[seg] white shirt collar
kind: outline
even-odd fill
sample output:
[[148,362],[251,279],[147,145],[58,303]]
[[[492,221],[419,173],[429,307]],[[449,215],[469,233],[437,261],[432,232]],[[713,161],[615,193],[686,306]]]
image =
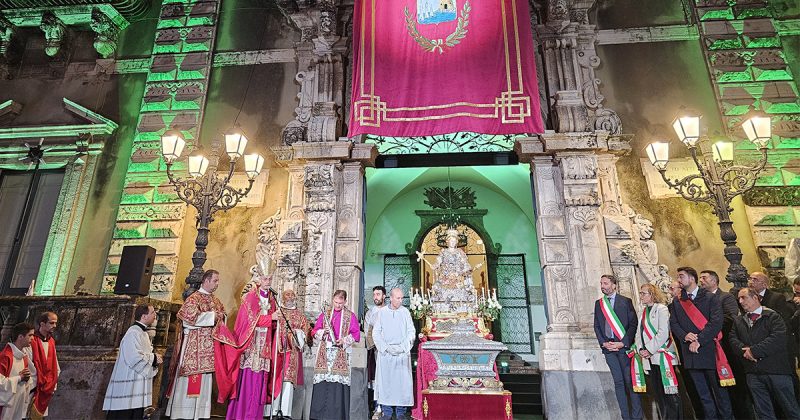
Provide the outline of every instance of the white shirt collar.
[[758,294],[763,297],[764,296],[767,289],[765,287],[765,289],[759,292]]
[[758,308],[751,312],[750,313],[758,314],[761,315],[763,311],[763,306],[759,306]]
[[208,295],[212,293],[207,291],[201,286],[198,290],[198,292],[203,293],[201,294],[206,294]]
[[687,294],[692,296],[692,299],[696,298],[699,290],[699,287],[697,286],[694,287],[696,288],[692,291],[688,291],[687,289]]

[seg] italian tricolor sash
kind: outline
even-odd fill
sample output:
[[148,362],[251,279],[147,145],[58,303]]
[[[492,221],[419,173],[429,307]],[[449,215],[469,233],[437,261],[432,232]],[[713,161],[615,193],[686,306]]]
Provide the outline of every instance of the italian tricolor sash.
[[621,341],[625,335],[625,331],[621,322],[615,312],[607,297],[605,295],[600,299],[600,304],[601,310],[604,316],[606,321],[610,326],[617,339]]
[[[672,361],[677,358],[676,354],[671,351],[672,340],[671,335],[667,340],[657,351],[658,354],[661,374],[661,381],[664,388],[665,394],[677,394],[678,390],[678,384]],[[642,327],[642,333],[651,340],[656,334],[657,330],[650,319],[650,314],[652,310],[652,306],[647,306],[643,312],[641,321]]]
[[638,351],[638,346],[634,343],[626,354],[631,360],[631,374],[633,390],[640,393],[646,392],[646,384],[645,375],[642,358]]
[[[729,364],[720,344],[722,337],[721,330],[714,339],[716,347],[716,367],[721,386],[733,386],[736,382]],[[692,301],[688,299],[681,299],[679,302],[689,318],[696,327],[700,330],[704,328],[708,321],[698,308],[694,305]]]

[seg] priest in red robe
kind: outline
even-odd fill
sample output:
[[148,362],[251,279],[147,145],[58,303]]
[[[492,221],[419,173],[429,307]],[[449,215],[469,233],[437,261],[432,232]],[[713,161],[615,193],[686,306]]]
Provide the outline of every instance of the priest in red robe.
[[56,344],[53,334],[58,322],[58,316],[52,312],[44,312],[37,317],[35,334],[31,343],[31,347],[33,355],[33,363],[37,372],[37,384],[33,399],[33,405],[32,409],[41,416],[47,416],[49,403],[56,389],[58,377],[60,373],[60,368],[56,354]]
[[281,391],[281,371],[283,367],[283,352],[281,348],[287,344],[284,328],[279,328],[276,295],[271,289],[271,275],[261,275],[258,288],[245,294],[237,316],[234,332],[221,327],[215,337],[217,383],[219,388],[218,401],[222,403],[229,398],[227,419],[254,419],[263,417],[265,408]]

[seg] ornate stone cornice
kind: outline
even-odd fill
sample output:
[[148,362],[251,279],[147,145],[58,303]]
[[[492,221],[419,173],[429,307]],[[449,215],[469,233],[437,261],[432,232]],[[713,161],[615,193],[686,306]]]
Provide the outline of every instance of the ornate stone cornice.
[[113,55],[116,49],[116,44],[118,33],[129,25],[129,21],[111,4],[88,4],[64,5],[60,1],[58,6],[41,7],[43,2],[36,2],[37,7],[19,8],[12,8],[2,11],[3,17],[0,21],[0,53],[4,45],[11,42],[14,30],[19,27],[38,27],[44,32],[46,41],[45,52],[51,57],[57,55],[61,48],[67,34],[67,28],[75,28],[91,30],[96,33],[94,45],[97,52],[105,58]]
[[800,206],[800,187],[793,186],[787,187],[755,187],[743,194],[743,199],[744,203],[750,206]]

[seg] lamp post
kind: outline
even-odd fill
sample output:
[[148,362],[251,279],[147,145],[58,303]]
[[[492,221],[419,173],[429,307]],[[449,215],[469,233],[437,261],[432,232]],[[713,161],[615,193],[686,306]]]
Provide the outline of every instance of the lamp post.
[[666,175],[666,170],[669,160],[668,142],[654,142],[647,146],[647,154],[651,163],[659,172],[665,183],[685,199],[694,202],[703,202],[708,203],[719,220],[720,236],[725,245],[724,254],[729,263],[726,279],[737,287],[746,287],[748,275],[747,271],[741,263],[742,257],[741,249],[736,245],[737,237],[729,214],[733,211],[730,205],[733,198],[744,193],[754,186],[759,174],[765,167],[767,160],[767,147],[771,137],[771,121],[769,117],[755,116],[744,122],[742,127],[749,140],[757,146],[761,154],[760,160],[752,166],[735,165],[733,161],[733,143],[722,141],[710,144],[708,137],[700,134],[700,115],[686,115],[677,118],[673,123],[673,128],[680,139],[688,148],[699,173],[689,175],[679,180],[669,179]]
[[[202,281],[203,267],[206,260],[205,248],[208,244],[209,225],[213,220],[213,214],[219,210],[227,210],[236,206],[251,190],[254,180],[260,173],[264,163],[264,158],[258,154],[243,155],[248,140],[240,130],[235,130],[225,134],[225,148],[230,160],[227,173],[218,173],[221,144],[219,139],[212,140],[211,155],[207,157],[199,153],[193,153],[188,158],[188,178],[182,179],[174,175],[171,168],[173,163],[181,156],[186,143],[180,132],[171,130],[163,134],[161,138],[162,154],[166,163],[168,179],[175,189],[179,198],[197,209],[197,237],[195,243],[196,248],[192,256],[193,266],[186,279],[187,289],[184,293],[184,298],[199,288]],[[231,187],[229,183],[233,175],[236,161],[244,156],[245,171],[249,180],[248,186],[242,190]]]

